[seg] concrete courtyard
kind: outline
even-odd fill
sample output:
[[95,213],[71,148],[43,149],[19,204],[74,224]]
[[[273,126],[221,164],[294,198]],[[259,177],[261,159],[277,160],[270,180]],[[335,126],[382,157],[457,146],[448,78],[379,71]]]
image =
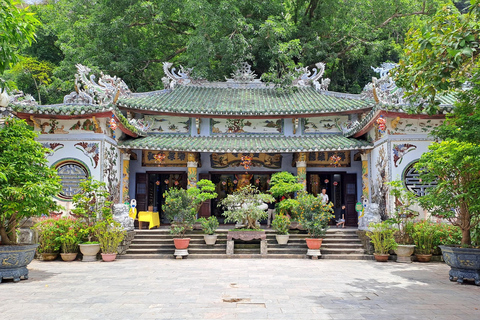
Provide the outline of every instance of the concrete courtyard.
[[480,287],[471,284],[461,285],[448,280],[448,266],[440,263],[421,264],[377,263],[372,261],[244,259],[202,260],[118,260],[112,263],[98,262],[46,262],[34,261],[29,265],[30,279],[15,283],[9,279],[0,284],[0,320],[33,319],[267,319],[480,319]]

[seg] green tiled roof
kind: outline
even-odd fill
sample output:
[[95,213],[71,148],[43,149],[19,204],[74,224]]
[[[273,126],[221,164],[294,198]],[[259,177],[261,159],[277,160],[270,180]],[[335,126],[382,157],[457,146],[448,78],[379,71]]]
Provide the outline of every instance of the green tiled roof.
[[122,125],[127,129],[133,133],[140,136],[145,136],[147,133],[131,125],[118,108],[112,105],[102,105],[80,104],[57,104],[55,105],[49,105],[45,106],[41,105],[36,105],[32,106],[26,105],[13,105],[11,106],[14,111],[18,113],[36,114],[43,115],[70,116],[73,118],[76,116],[85,115],[94,115],[99,113],[110,112],[115,115]]
[[158,134],[145,137],[123,141],[119,145],[120,148],[133,149],[140,149],[174,151],[207,152],[263,152],[301,152],[332,151],[370,149],[373,147],[370,143],[352,138],[347,138],[340,134],[316,135],[288,137],[268,136],[213,136],[204,137],[198,136],[194,137],[177,135],[166,135]]
[[320,92],[311,87],[299,87],[297,91],[290,93],[279,93],[275,88],[240,88],[193,86],[179,86],[174,89],[142,94],[136,94],[118,99],[118,105],[122,107],[140,110],[147,110],[168,113],[174,113],[205,116],[212,115],[263,116],[271,116],[292,115],[334,113],[345,111],[369,109],[373,107],[375,101],[362,99],[359,95],[355,95],[336,93],[325,91]]

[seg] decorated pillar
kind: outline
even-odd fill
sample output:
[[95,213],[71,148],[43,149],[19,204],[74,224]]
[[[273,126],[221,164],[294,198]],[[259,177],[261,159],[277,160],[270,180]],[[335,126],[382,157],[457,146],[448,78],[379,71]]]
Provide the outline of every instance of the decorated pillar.
[[188,153],[187,156],[187,176],[188,184],[187,188],[195,187],[197,182],[197,169],[198,163],[196,160],[196,154],[194,153]]
[[297,171],[298,182],[303,184],[304,186],[304,190],[306,190],[307,184],[306,178],[307,160],[307,153],[301,151],[298,155],[298,159],[296,163]]
[[362,166],[362,197],[363,201],[367,200],[368,202],[369,198],[369,174],[368,169],[369,171],[368,164],[368,153],[370,152],[366,152],[361,154]]
[[129,196],[129,170],[130,158],[130,154],[126,153],[123,153],[122,158],[123,159],[122,164],[122,178],[123,176],[122,183],[122,194],[121,196],[122,202],[130,201]]

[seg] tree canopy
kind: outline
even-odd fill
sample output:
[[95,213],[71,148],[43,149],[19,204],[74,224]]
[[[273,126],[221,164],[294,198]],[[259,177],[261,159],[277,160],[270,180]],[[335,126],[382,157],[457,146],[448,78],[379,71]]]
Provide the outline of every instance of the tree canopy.
[[163,89],[163,71],[161,62],[168,61],[193,69],[193,75],[211,80],[222,80],[230,75],[242,61],[249,62],[257,75],[262,75],[265,81],[287,85],[295,68],[308,66],[313,67],[318,61],[327,63],[326,76],[331,78],[330,90],[358,93],[374,74],[369,66],[376,66],[385,61],[398,61],[405,32],[425,16],[435,13],[442,4],[452,2],[448,0],[372,0],[368,1],[306,0],[173,0],[169,1],[157,0],[140,1],[136,0],[62,0],[48,1],[34,9],[43,25],[38,31],[38,43],[24,52],[39,61],[47,61],[56,65],[44,100],[50,102],[60,102],[60,96],[49,97],[63,88],[62,83],[72,80],[75,72],[75,64],[80,63],[108,74],[122,77],[134,92]]

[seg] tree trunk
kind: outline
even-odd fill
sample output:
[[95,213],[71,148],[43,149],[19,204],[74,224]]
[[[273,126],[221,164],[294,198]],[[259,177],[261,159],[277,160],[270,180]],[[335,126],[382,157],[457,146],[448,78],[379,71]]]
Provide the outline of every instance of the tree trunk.
[[9,245],[13,244],[10,238],[8,237],[7,232],[4,226],[0,226],[0,236],[2,240],[2,244],[5,245]]
[[463,245],[470,246],[471,244],[471,242],[470,229],[462,229],[462,237],[461,244]]

